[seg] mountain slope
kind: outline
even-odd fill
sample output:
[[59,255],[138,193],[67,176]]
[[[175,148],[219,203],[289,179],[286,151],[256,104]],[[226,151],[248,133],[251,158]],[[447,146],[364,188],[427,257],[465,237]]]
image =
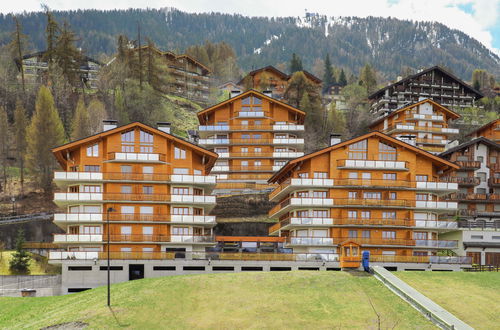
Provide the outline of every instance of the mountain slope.
[[[327,51],[331,55],[333,65],[346,67],[357,73],[360,67],[369,62],[386,77],[391,78],[400,73],[403,66],[418,68],[441,64],[468,81],[474,68],[484,68],[500,78],[500,58],[479,42],[460,31],[451,29],[440,23],[407,21],[390,18],[369,17],[365,18],[349,17],[333,18],[312,14],[305,18],[284,17],[280,18],[248,17],[216,13],[190,14],[174,9],[152,10],[131,10],[99,11],[95,10],[55,12],[56,19],[60,22],[67,20],[80,38],[80,46],[90,55],[96,56],[101,53],[112,54],[115,48],[117,34],[125,34],[134,39],[137,33],[137,21],[141,24],[142,35],[150,37],[160,48],[181,51],[190,45],[203,43],[206,39],[215,42],[225,41],[235,49],[239,57],[241,67],[246,70],[265,65],[287,62],[294,51],[301,56],[306,67],[310,70],[317,59],[323,59]],[[20,16],[25,33],[30,36],[35,50],[45,48],[44,33],[45,17],[43,13],[28,13]],[[0,15],[0,43],[6,43],[13,28],[12,18],[8,15]]]

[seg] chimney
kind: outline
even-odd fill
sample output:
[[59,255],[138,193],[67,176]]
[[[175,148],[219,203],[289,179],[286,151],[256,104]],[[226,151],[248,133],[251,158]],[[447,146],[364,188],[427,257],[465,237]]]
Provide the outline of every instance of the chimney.
[[270,90],[266,90],[262,92],[263,94],[267,96],[272,98],[273,97],[272,95],[272,91]]
[[103,120],[103,131],[107,131],[116,128],[117,126],[118,121],[116,120]]
[[171,123],[169,122],[157,122],[157,124],[158,130],[162,131],[166,133],[171,134]]
[[330,146],[336,145],[337,144],[341,142],[341,134],[337,134],[333,133],[334,134],[330,134]]
[[458,140],[454,140],[449,142],[445,145],[445,151],[446,151],[459,145],[459,141]]
[[239,90],[232,90],[230,94],[230,98],[236,97],[237,95],[241,94],[241,91]]

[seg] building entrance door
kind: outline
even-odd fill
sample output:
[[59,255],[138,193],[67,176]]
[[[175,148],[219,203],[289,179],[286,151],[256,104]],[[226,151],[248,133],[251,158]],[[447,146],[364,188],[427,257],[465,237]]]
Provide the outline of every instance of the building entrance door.
[[144,264],[130,264],[129,267],[129,280],[135,280],[144,278]]

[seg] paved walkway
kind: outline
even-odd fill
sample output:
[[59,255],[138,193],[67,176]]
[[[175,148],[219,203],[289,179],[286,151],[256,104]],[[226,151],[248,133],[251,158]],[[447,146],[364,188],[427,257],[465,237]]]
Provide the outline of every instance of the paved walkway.
[[445,329],[450,329],[469,330],[473,328],[465,323],[443,308],[434,302],[381,266],[373,266],[372,268],[376,277],[384,283],[388,287],[399,295],[404,299],[415,307],[423,314],[438,326]]

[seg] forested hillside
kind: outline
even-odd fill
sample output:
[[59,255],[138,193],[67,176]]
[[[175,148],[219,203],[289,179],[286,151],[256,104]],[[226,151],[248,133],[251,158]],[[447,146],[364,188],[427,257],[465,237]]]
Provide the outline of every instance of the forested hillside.
[[[500,78],[500,58],[476,40],[457,30],[453,30],[439,23],[405,21],[392,18],[358,17],[330,18],[313,14],[305,18],[276,18],[248,17],[215,13],[191,14],[172,9],[124,10],[102,11],[95,10],[54,12],[55,17],[59,22],[67,21],[79,37],[78,44],[91,56],[111,55],[116,51],[116,36],[123,33],[131,39],[137,38],[137,23],[140,23],[142,34],[151,38],[161,49],[181,51],[192,45],[200,44],[207,40],[214,42],[224,41],[234,48],[241,68],[247,70],[269,64],[276,65],[286,63],[294,52],[302,58],[306,70],[321,67],[321,61],[329,52],[333,66],[343,67],[355,73],[368,62],[387,80],[392,79],[408,67],[414,69],[440,64],[446,67],[464,79],[469,80],[474,69],[482,68]],[[19,18],[25,32],[31,38],[31,49],[37,50],[46,48],[44,30],[46,18],[42,12],[21,14]],[[0,15],[0,43],[7,43],[14,27],[11,15]]]

